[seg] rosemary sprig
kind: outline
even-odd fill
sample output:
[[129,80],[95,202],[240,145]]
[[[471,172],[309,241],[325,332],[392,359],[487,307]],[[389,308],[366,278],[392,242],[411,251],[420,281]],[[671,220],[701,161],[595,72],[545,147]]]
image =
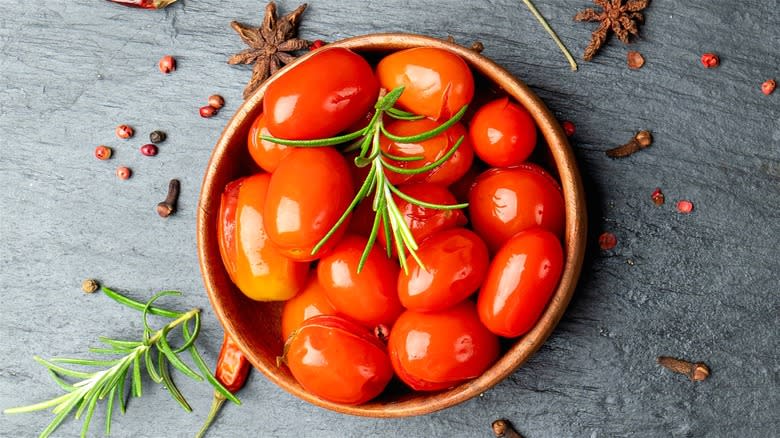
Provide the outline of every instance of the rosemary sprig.
[[572,71],[577,71],[578,66],[574,58],[556,33],[535,6],[531,0],[523,0],[523,1],[531,12],[551,37],[564,55],[570,65]]
[[425,202],[405,194],[391,183],[387,177],[387,171],[408,175],[420,174],[431,170],[441,165],[452,157],[464,140],[463,136],[441,157],[435,161],[419,168],[406,168],[393,165],[391,161],[409,162],[423,160],[424,156],[399,157],[382,150],[380,143],[381,135],[399,143],[413,143],[427,140],[444,132],[460,120],[466,112],[466,104],[450,119],[433,129],[413,136],[398,136],[388,132],[384,125],[385,116],[395,119],[408,120],[417,120],[425,118],[393,107],[405,89],[399,86],[378,99],[373,117],[365,128],[348,134],[330,138],[310,140],[292,140],[263,136],[264,140],[284,145],[298,147],[319,147],[350,143],[344,152],[360,151],[354,162],[359,167],[370,166],[369,173],[350,204],[336,223],[314,247],[311,254],[316,254],[346,220],[357,205],[373,193],[372,209],[375,213],[372,229],[358,265],[358,272],[361,271],[374,244],[381,227],[386,238],[388,257],[392,252],[392,244],[396,249],[401,267],[407,272],[406,251],[424,269],[425,267],[417,255],[418,245],[395,200],[393,194],[406,201],[425,208],[448,210],[466,208],[468,204],[443,205]]
[[[48,437],[76,408],[75,419],[84,418],[81,433],[82,438],[86,436],[97,402],[106,398],[105,434],[110,435],[111,420],[116,399],[123,414],[126,409],[126,399],[125,382],[130,378],[130,396],[141,397],[142,391],[141,362],[143,361],[150,378],[155,382],[164,384],[174,399],[188,412],[192,410],[172,380],[169,369],[170,365],[195,380],[203,380],[204,376],[221,394],[236,404],[240,404],[239,400],[216,380],[199,354],[194,343],[200,331],[200,309],[196,308],[183,313],[153,306],[156,300],[167,295],[181,295],[179,291],[161,291],[145,303],[133,300],[106,287],[101,287],[102,291],[109,297],[121,304],[142,312],[144,329],[142,341],[119,340],[103,337],[98,339],[109,348],[91,348],[90,352],[121,357],[107,360],[60,358],[46,360],[34,355],[36,361],[46,367],[57,385],[66,392],[62,395],[40,403],[3,410],[5,414],[27,413],[40,410],[51,409],[55,416],[51,423],[41,432],[40,437]],[[149,313],[172,319],[160,329],[154,330],[145,318]],[[183,344],[175,349],[169,344],[168,335],[177,328],[181,329]],[[186,350],[203,376],[194,371],[179,356]],[[104,368],[98,371],[83,371],[66,368],[61,364]],[[66,381],[63,377],[75,379],[73,383]],[[156,367],[152,359],[155,353],[157,361]]]

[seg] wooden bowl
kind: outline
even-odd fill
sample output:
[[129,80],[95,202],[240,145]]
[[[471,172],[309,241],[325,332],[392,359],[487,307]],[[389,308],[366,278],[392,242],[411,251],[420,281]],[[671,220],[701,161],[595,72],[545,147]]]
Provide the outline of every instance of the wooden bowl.
[[[586,215],[583,188],[574,157],[562,128],[546,106],[526,85],[489,59],[467,48],[431,37],[395,33],[360,36],[331,43],[329,47],[345,47],[370,56],[415,47],[436,47],[455,52],[469,64],[478,80],[486,79],[491,88],[500,89],[520,103],[531,113],[547,145],[557,174],[562,185],[566,211],[566,226],[564,243],[565,263],[561,281],[550,303],[536,325],[528,334],[508,343],[501,358],[480,377],[445,391],[431,393],[411,392],[396,384],[376,400],[359,406],[350,406],[323,400],[305,391],[294,379],[286,367],[277,367],[276,358],[282,351],[280,328],[281,303],[263,303],[249,300],[231,283],[220,259],[216,229],[221,193],[227,183],[255,171],[245,143],[251,122],[262,112],[262,99],[268,84],[285,71],[281,71],[262,85],[238,110],[229,122],[214,149],[203,180],[197,218],[198,256],[204,282],[212,306],[226,332],[234,338],[251,363],[272,381],[290,393],[316,405],[342,413],[374,417],[401,417],[426,414],[450,407],[470,399],[491,388],[518,368],[538,349],[551,333],[562,316],[573,294],[581,269],[586,241]],[[293,66],[312,55],[306,54],[289,66]]]

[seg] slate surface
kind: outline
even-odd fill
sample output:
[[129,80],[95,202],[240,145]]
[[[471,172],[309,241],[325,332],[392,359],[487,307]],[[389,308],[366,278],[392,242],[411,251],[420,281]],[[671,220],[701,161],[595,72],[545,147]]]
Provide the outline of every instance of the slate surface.
[[[577,294],[557,331],[525,367],[481,397],[441,413],[402,420],[373,420],[332,414],[296,399],[254,373],[241,395],[245,406],[226,408],[209,436],[316,437],[488,437],[490,421],[502,416],[511,419],[527,437],[714,436],[769,437],[780,431],[780,360],[778,356],[778,286],[780,278],[780,93],[767,97],[758,91],[765,78],[780,78],[780,15],[777,0],[682,2],[653,0],[641,38],[632,46],[648,58],[642,71],[625,68],[626,47],[612,40],[595,60],[573,74],[551,41],[519,1],[314,1],[304,18],[302,37],[331,40],[370,32],[406,31],[485,42],[485,53],[527,82],[561,119],[572,119],[578,127],[573,142],[588,187],[592,242],[603,229],[616,233],[619,243],[613,251],[590,250]],[[200,180],[212,147],[240,98],[249,69],[225,65],[226,57],[244,47],[227,23],[233,19],[258,24],[263,2],[244,0],[184,0],[162,12],[131,10],[99,0],[17,2],[2,0],[0,23],[0,287],[0,409],[33,402],[59,394],[43,368],[33,362],[31,356],[80,355],[99,335],[132,336],[140,329],[138,315],[117,306],[101,295],[82,295],[79,281],[92,275],[141,299],[162,288],[178,288],[186,292],[180,306],[206,308],[201,349],[213,364],[222,334],[203,291],[196,259],[195,212]],[[211,393],[206,385],[178,379],[195,412],[186,414],[158,387],[147,384],[144,398],[114,420],[113,437],[186,437],[195,434],[209,406]],[[570,21],[587,0],[536,1],[578,59],[594,26]],[[714,372],[708,381],[696,384],[658,368],[654,360],[660,353],[707,361]],[[0,437],[34,437],[52,419],[48,413],[0,417]],[[625,141],[640,128],[654,131],[655,146],[621,162],[607,159],[602,151]],[[179,215],[161,221],[153,211],[171,177],[181,178],[183,190]],[[170,134],[156,158],[141,157],[135,149],[158,127]],[[228,105],[217,118],[202,120],[196,112],[212,92],[225,96]],[[180,68],[168,77],[157,72],[156,61],[164,54],[176,55]],[[703,70],[697,60],[705,50],[721,54],[721,68]],[[119,122],[132,124],[138,133],[131,141],[117,141],[112,131]],[[115,147],[115,159],[100,163],[91,156],[94,146],[102,143]],[[132,166],[136,176],[122,183],[112,175],[119,164]],[[678,199],[691,199],[696,207],[691,215],[679,215],[673,206]],[[657,186],[668,196],[666,205],[656,208],[648,197]],[[81,423],[68,420],[55,436],[77,435]],[[91,435],[102,435],[103,409],[98,409]],[[287,12],[298,4],[284,0],[279,7]]]

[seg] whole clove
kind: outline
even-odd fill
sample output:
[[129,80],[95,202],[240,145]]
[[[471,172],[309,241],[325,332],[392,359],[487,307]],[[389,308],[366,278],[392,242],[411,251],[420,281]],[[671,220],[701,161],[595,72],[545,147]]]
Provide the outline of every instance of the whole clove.
[[175,213],[177,205],[180,189],[180,183],[178,179],[172,179],[169,183],[168,193],[164,201],[158,203],[156,209],[160,217],[165,218]]
[[658,363],[663,367],[673,372],[685,375],[692,381],[702,381],[708,378],[710,373],[709,367],[704,362],[692,362],[667,356],[661,356],[657,358]]
[[629,142],[623,145],[606,151],[606,155],[611,158],[623,158],[631,155],[642,149],[649,147],[653,142],[652,134],[646,130],[642,130],[637,133]]
[[496,438],[522,438],[522,436],[516,431],[508,420],[503,419],[499,419],[492,423],[492,429],[494,434]]

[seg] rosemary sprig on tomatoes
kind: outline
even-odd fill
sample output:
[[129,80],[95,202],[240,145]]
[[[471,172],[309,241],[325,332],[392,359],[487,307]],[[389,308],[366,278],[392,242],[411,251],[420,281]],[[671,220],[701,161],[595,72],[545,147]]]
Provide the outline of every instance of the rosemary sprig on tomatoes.
[[314,247],[310,254],[315,255],[341,227],[358,204],[373,194],[372,209],[375,214],[370,234],[358,266],[359,273],[375,243],[381,227],[386,239],[388,257],[392,256],[393,246],[397,252],[399,262],[404,272],[408,272],[406,252],[421,266],[425,266],[416,254],[419,247],[395,200],[394,195],[410,203],[421,207],[440,210],[462,209],[468,207],[467,203],[447,205],[426,202],[407,195],[388,179],[389,172],[405,175],[416,175],[428,172],[440,166],[453,156],[465,139],[461,135],[451,148],[435,161],[417,168],[406,168],[392,163],[425,160],[422,155],[396,156],[382,149],[380,140],[383,136],[397,143],[413,143],[427,140],[445,132],[462,118],[468,108],[466,104],[449,119],[435,128],[416,135],[406,136],[394,135],[385,128],[385,117],[410,121],[419,120],[425,118],[393,107],[404,92],[404,86],[398,86],[378,99],[374,107],[374,114],[366,127],[341,136],[310,140],[293,140],[262,136],[263,140],[287,146],[302,147],[322,147],[350,143],[342,152],[359,151],[353,162],[359,167],[370,167],[368,174],[352,201],[334,225]]

